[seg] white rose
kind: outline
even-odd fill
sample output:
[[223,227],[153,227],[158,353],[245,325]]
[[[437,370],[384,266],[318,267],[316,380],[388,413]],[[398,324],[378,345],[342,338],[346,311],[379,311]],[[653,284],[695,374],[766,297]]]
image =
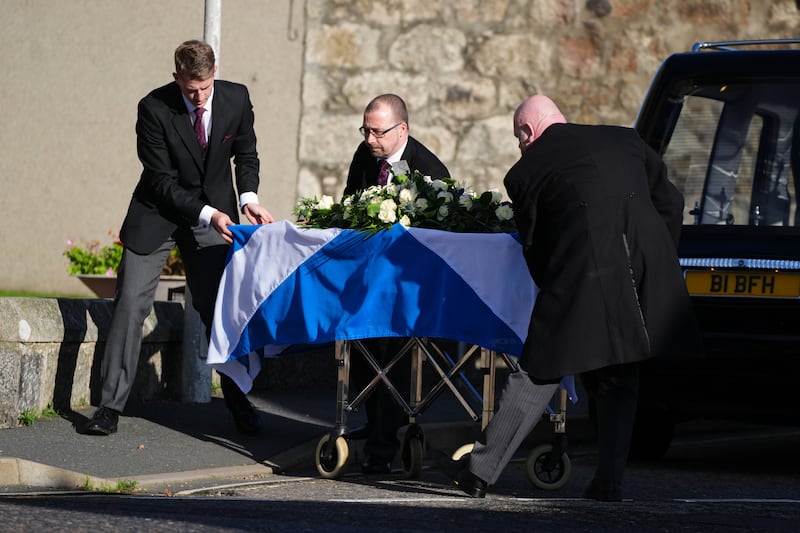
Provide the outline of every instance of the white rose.
[[397,207],[396,203],[391,199],[386,199],[381,202],[378,217],[382,222],[387,223],[394,223],[397,219],[396,211]]
[[498,219],[504,221],[511,220],[513,217],[513,208],[509,205],[501,205],[495,210],[495,214]]
[[410,189],[402,189],[399,194],[399,199],[402,204],[408,204],[413,203],[417,196],[415,192]]
[[399,223],[405,227],[409,227],[411,224],[410,218],[406,215],[403,215],[400,220]]
[[467,194],[462,194],[459,198],[458,202],[460,206],[468,210],[472,208],[473,203],[473,199],[471,195]]
[[488,192],[491,192],[492,196],[492,202],[495,203],[499,203],[502,201],[503,197],[502,193],[496,189],[492,189]]
[[384,189],[383,188],[385,194],[392,196],[396,195],[397,187],[398,186],[394,183],[390,183],[386,185],[385,184]]
[[431,181],[431,187],[435,190],[439,191],[443,191],[447,190],[448,186],[445,182],[439,179],[436,179]]
[[426,198],[417,198],[415,202],[415,204],[416,208],[420,210],[424,210],[428,208],[429,204]]
[[334,202],[333,198],[328,195],[323,195],[319,201],[316,206],[317,209],[329,209],[333,206]]
[[449,210],[447,205],[443,205],[439,207],[437,214],[437,220],[441,220],[445,219],[448,215],[449,214]]
[[443,198],[447,203],[452,202],[453,198],[453,194],[451,192],[447,191],[442,191],[437,194],[437,198]]

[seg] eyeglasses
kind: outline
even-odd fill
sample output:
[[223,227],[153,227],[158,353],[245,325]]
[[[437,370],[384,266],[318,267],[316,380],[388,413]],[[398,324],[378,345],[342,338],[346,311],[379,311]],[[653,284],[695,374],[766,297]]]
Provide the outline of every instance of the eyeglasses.
[[363,126],[359,127],[359,132],[366,138],[371,134],[377,139],[383,138],[387,133],[394,129],[402,123],[402,121],[397,123],[389,128],[384,130],[379,130],[375,129],[367,128]]

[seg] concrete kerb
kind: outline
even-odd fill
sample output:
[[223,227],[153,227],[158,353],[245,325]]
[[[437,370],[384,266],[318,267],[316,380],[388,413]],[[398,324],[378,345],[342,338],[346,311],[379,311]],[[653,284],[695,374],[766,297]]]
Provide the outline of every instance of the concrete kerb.
[[[0,485],[6,487],[26,487],[64,489],[70,490],[91,487],[103,487],[111,485],[111,481],[55,467],[17,458],[0,458]],[[116,480],[112,483],[116,487]]]
[[297,468],[306,468],[314,464],[313,457],[318,439],[314,439],[279,454],[269,460],[260,463],[200,469],[196,470],[127,476],[106,479],[19,458],[0,458],[0,488],[25,487],[44,489],[68,490],[85,489],[116,489],[121,483],[134,483],[137,490],[160,493],[179,486],[205,484],[216,481],[232,482],[266,477]]

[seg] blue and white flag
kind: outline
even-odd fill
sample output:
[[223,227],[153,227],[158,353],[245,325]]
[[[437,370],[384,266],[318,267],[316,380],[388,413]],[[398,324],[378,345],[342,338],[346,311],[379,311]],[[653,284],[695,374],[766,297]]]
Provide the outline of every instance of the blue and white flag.
[[332,341],[381,337],[430,337],[457,340],[518,356],[526,336],[537,289],[532,281],[515,234],[465,234],[395,225],[390,229],[372,234],[355,230],[298,228],[286,220],[267,225],[230,227],[235,237],[218,293],[207,362],[233,379],[247,393],[262,364],[256,351],[275,356],[290,345],[327,343]]

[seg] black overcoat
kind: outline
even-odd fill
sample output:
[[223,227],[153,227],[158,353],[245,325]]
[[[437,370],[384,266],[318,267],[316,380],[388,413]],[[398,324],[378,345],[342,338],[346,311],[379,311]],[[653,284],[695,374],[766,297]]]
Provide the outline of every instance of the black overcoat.
[[520,363],[533,378],[552,379],[611,365],[639,361],[658,355],[700,353],[699,337],[676,251],[682,219],[683,197],[668,180],[665,166],[658,155],[630,128],[556,123],[545,130],[507,174],[503,182],[511,199],[527,265],[539,289]]

